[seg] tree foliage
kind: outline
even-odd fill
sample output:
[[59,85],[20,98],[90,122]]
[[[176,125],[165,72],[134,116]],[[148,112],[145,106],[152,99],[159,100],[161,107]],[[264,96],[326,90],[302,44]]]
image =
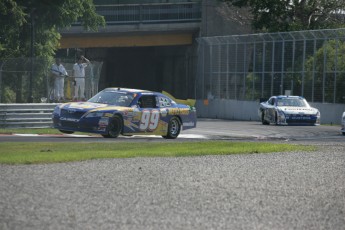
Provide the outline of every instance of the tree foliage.
[[[309,57],[305,63],[306,77],[306,84],[314,83],[314,87],[316,92],[321,92],[315,94],[314,99],[318,101],[323,101],[322,95],[326,102],[330,102],[343,103],[345,102],[344,94],[345,82],[345,61],[344,63],[345,55],[345,42],[336,40],[330,40],[327,42],[325,42],[323,46],[318,49],[314,55]],[[323,86],[326,89],[322,90]],[[321,93],[324,91],[324,94]]]
[[57,30],[68,27],[73,23],[79,21],[86,30],[97,30],[97,27],[105,24],[104,18],[96,13],[92,0],[61,0],[57,1],[45,0],[0,0],[0,58],[3,59],[24,56],[30,56],[31,44],[31,31],[34,30],[34,46],[35,56],[49,57],[53,56],[59,45],[60,34]]
[[261,31],[273,32],[284,31],[311,30],[315,29],[336,28],[344,26],[344,16],[345,0],[220,0],[238,7],[247,7],[253,16],[252,24],[254,29]]
[[59,47],[60,34],[58,30],[70,27],[72,23],[80,22],[85,30],[97,30],[98,26],[106,25],[104,18],[95,12],[95,7],[92,0],[0,0],[0,70],[2,75],[0,85],[0,102],[11,103],[15,102],[20,103],[27,101],[33,101],[38,102],[42,96],[47,95],[48,89],[46,85],[47,73],[56,51]]

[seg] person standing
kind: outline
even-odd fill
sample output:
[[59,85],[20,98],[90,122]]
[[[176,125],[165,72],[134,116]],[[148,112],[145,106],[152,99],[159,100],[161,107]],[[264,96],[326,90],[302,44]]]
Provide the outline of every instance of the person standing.
[[64,101],[64,81],[65,77],[68,77],[68,74],[65,68],[61,63],[61,59],[60,58],[56,58],[54,63],[51,68],[51,72],[54,79],[54,100],[58,102],[60,101]]
[[[83,56],[80,56],[78,59],[77,63],[74,64],[73,69],[73,76],[75,80],[75,88],[73,100],[77,100],[82,99],[80,100],[85,100],[85,69],[88,65],[90,62],[88,59]],[[80,93],[80,98],[79,96]]]

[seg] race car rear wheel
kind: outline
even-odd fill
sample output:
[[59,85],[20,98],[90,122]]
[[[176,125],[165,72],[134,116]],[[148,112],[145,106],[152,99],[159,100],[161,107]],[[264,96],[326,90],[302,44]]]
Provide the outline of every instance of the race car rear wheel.
[[261,116],[261,120],[263,125],[268,125],[271,124],[264,119],[265,113],[266,112],[262,111]]
[[116,138],[121,134],[123,126],[123,122],[121,117],[117,115],[115,115],[111,120],[108,126],[108,134],[102,134],[103,137],[108,138]]
[[74,133],[74,131],[60,130],[59,131],[66,134],[70,134]]
[[176,139],[179,134],[181,130],[181,125],[180,120],[176,117],[172,117],[169,122],[168,126],[168,130],[167,135],[163,136],[162,137],[166,139]]

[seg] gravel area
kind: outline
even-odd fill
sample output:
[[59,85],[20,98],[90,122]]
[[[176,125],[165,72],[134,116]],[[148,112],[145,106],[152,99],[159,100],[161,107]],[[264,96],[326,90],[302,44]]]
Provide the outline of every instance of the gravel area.
[[171,158],[145,158],[94,160],[82,162],[38,165],[22,165],[16,166],[0,165],[0,229],[125,229],[299,229],[345,229],[345,144],[339,143],[320,146],[317,152],[301,152],[239,155]]

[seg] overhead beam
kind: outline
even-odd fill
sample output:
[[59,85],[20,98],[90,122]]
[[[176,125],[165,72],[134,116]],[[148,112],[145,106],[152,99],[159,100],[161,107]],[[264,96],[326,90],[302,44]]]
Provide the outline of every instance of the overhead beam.
[[133,35],[117,35],[96,36],[98,35],[87,36],[85,33],[83,36],[77,35],[79,34],[64,36],[63,34],[60,43],[60,48],[80,48],[117,47],[129,47],[160,46],[185,45],[190,45],[193,41],[193,33],[177,33],[175,34],[155,34]]

